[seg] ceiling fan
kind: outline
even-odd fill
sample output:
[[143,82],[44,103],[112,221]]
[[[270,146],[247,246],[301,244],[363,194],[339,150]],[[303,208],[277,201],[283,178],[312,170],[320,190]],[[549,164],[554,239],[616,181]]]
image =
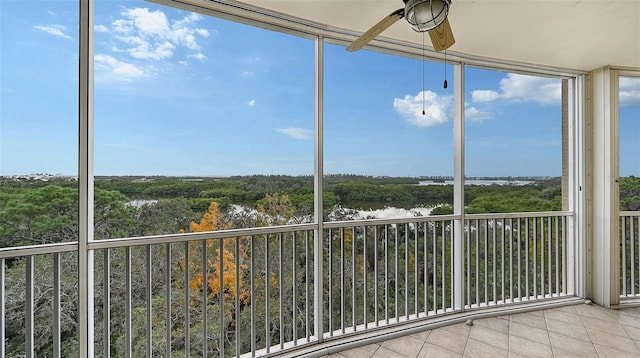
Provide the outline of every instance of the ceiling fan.
[[451,28],[447,18],[451,0],[404,0],[405,7],[397,10],[388,15],[364,33],[357,39],[347,47],[347,51],[355,51],[360,49],[400,19],[404,17],[415,31],[420,32],[428,32],[435,50],[440,51],[445,50],[452,46],[455,42]]

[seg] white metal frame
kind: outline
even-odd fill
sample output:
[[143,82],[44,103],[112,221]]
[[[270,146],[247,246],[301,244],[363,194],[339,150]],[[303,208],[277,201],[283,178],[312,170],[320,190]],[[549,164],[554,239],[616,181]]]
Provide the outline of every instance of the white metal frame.
[[[584,124],[581,120],[585,115],[584,90],[586,79],[583,72],[525,65],[486,59],[467,58],[459,54],[449,54],[449,60],[454,63],[454,153],[455,181],[454,206],[456,241],[454,256],[455,275],[454,308],[462,310],[464,306],[463,256],[464,252],[463,227],[464,221],[464,76],[466,64],[530,74],[561,76],[570,79],[570,132],[571,168],[570,173],[571,211],[576,212],[572,236],[580,238],[586,234],[586,226],[584,190],[587,184],[585,178]],[[117,242],[103,243],[95,242],[93,235],[93,199],[94,195],[93,168],[93,42],[94,0],[80,0],[79,113],[79,187],[80,208],[79,237],[77,246],[79,262],[79,327],[80,357],[93,357],[93,282],[94,250],[112,245]],[[322,257],[323,209],[322,197],[323,179],[323,99],[324,43],[345,43],[355,38],[356,34],[274,14],[267,13],[258,9],[240,7],[233,1],[175,0],[155,0],[161,3],[266,28],[314,39],[316,43],[316,54],[315,167],[315,226],[314,252],[316,257]],[[585,297],[587,290],[587,248],[584,239],[574,243],[578,254],[570,261],[568,279],[577,297]],[[316,287],[314,302],[316,312],[314,332],[318,341],[322,341],[323,324],[321,310],[324,306],[322,289],[323,277],[322,265],[315,265],[315,277]],[[383,39],[372,43],[370,48],[410,57],[421,58],[423,54],[422,50],[404,43],[387,41]],[[441,54],[428,51],[427,59],[439,61]],[[178,241],[197,239],[203,235],[182,235]],[[177,241],[178,236],[171,235],[158,239],[163,242]],[[136,245],[143,244],[135,238],[121,240]]]

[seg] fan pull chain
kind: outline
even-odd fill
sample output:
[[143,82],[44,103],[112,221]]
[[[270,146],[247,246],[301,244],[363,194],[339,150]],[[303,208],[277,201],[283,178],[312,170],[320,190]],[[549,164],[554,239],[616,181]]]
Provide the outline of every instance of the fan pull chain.
[[423,108],[422,113],[423,117],[426,114],[425,109],[425,101],[426,103],[425,96],[425,44],[424,46],[425,40],[425,34],[426,33],[422,32],[422,106]]
[[444,53],[444,84],[443,82],[444,89],[447,89],[448,85],[447,80],[447,53],[445,48]]

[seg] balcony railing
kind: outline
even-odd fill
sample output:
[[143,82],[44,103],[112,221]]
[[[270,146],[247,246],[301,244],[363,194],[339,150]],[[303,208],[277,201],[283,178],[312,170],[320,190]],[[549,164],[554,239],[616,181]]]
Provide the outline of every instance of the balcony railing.
[[620,213],[620,220],[619,224],[620,234],[620,287],[622,299],[635,299],[640,298],[640,211],[624,211]]
[[[96,356],[253,356],[282,353],[294,349],[408,323],[428,322],[435,317],[494,306],[523,304],[572,296],[571,258],[574,238],[569,234],[573,216],[569,212],[466,215],[462,223],[459,216],[418,217],[409,219],[334,222],[151,237],[95,241],[90,244],[94,267],[91,314],[94,322],[94,351]],[[77,243],[0,249],[0,324],[0,356],[22,355],[34,356],[36,352],[46,352],[53,356],[77,356],[77,341],[72,340],[77,329],[78,306]],[[321,247],[322,258],[315,254]]]

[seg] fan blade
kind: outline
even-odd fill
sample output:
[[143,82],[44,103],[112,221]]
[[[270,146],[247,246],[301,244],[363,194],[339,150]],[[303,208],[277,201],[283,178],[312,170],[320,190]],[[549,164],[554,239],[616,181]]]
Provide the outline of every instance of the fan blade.
[[445,19],[445,21],[437,27],[429,31],[429,35],[431,39],[434,49],[439,52],[440,51],[445,50],[452,46],[456,42],[452,32],[448,19]]
[[355,51],[360,49],[381,33],[392,25],[400,19],[404,17],[404,8],[395,11],[380,21],[364,33],[357,39],[347,47],[347,51]]

